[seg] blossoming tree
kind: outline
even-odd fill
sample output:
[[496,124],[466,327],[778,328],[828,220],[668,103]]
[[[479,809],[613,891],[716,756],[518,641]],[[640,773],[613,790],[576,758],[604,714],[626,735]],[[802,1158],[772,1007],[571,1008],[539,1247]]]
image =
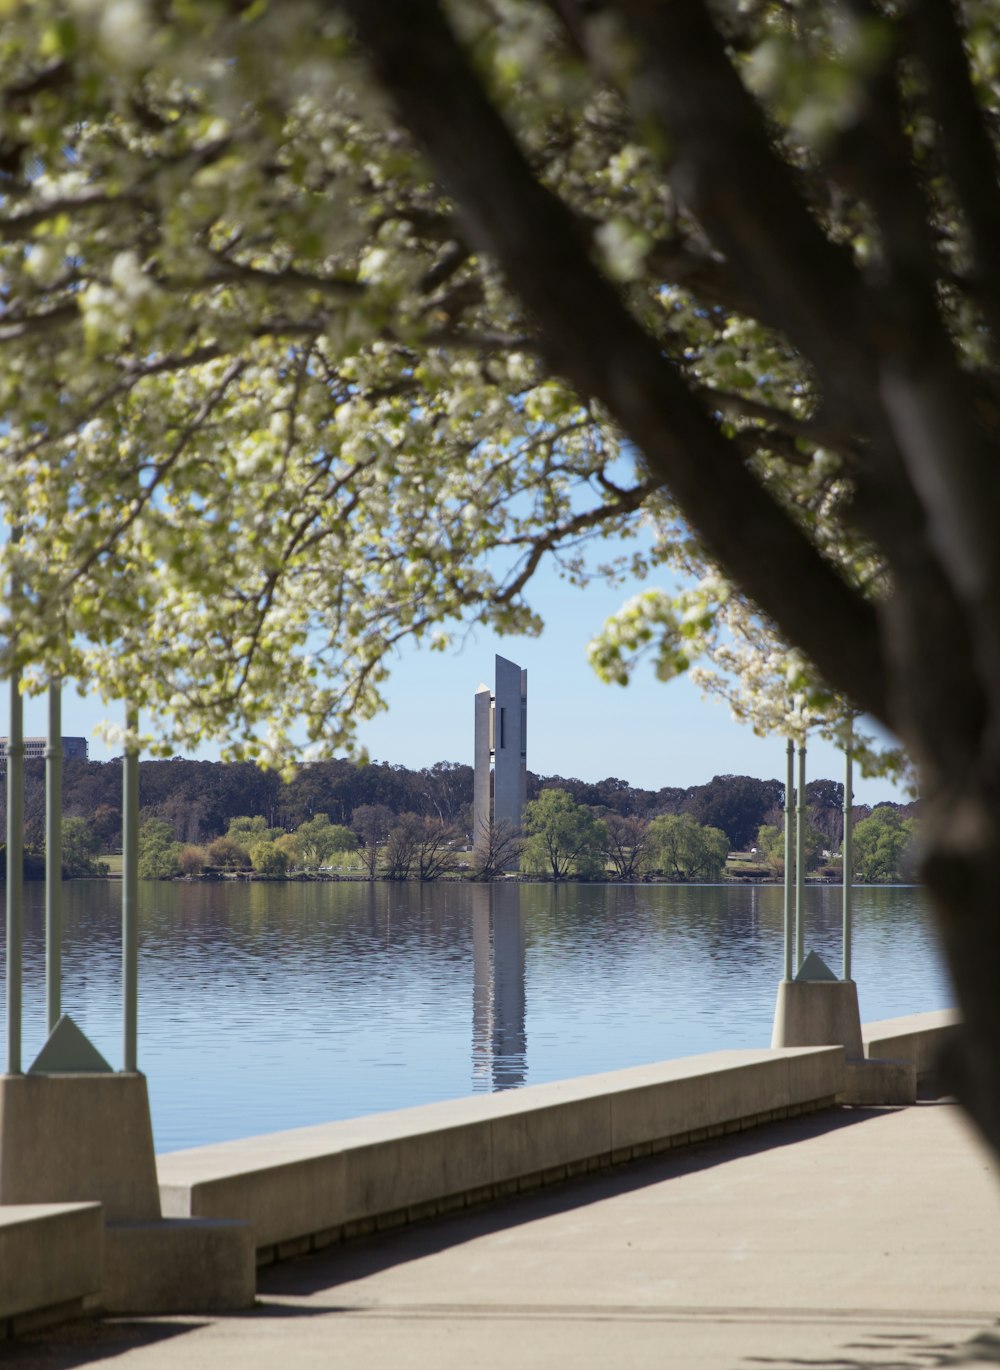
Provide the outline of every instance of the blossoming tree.
[[231,754],[276,760],[300,717],[315,746],[340,746],[374,707],[391,648],[407,633],[443,647],[450,626],[473,614],[504,628],[531,628],[530,574],[547,555],[581,578],[580,538],[650,529],[633,561],[685,573],[681,596],[652,591],[627,607],[594,647],[597,665],[623,679],[637,650],[651,646],[663,675],[696,666],[754,725],[784,730],[861,711],[893,728],[918,767],[925,802],[926,872],[965,1017],[959,1086],[985,1133],[1000,1149],[1000,997],[994,992],[1000,913],[993,858],[1000,838],[1000,540],[996,539],[1000,310],[997,48],[993,7],[983,0],[914,3],[612,0],[314,0],[148,4],[140,0],[5,0],[0,45],[1,464],[10,628],[4,663],[76,678],[146,707],[164,746],[224,736]]

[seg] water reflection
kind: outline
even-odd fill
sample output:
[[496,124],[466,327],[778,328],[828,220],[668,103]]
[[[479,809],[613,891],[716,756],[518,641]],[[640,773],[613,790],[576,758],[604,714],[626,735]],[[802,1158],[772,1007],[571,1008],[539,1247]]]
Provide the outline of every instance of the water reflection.
[[472,1060],[474,1089],[503,1090],[524,1085],[527,1069],[525,1014],[525,936],[520,897],[516,886],[471,886],[471,913],[473,928],[473,965],[474,971]]
[[[143,883],[140,889],[140,1066],[149,1075],[156,1144],[162,1150],[495,1089],[503,1089],[724,1047],[767,1045],[783,956],[782,892],[779,887],[472,885]],[[919,890],[858,889],[853,960],[863,1020],[946,1006],[953,1002]],[[120,1064],[120,886],[107,882],[70,882],[65,888],[63,1005],[112,1064]],[[44,1041],[44,886],[28,886],[25,934],[25,1060],[32,1060]],[[832,966],[840,965],[840,890],[807,889],[808,944]]]

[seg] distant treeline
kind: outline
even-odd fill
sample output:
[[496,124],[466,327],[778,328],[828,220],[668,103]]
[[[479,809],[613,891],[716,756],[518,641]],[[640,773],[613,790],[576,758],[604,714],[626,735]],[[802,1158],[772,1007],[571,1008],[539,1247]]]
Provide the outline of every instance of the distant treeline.
[[[290,782],[253,765],[175,759],[140,763],[140,799],[142,820],[157,818],[169,826],[177,843],[204,844],[227,834],[231,818],[259,815],[269,828],[291,832],[321,813],[337,824],[348,825],[356,808],[380,804],[396,815],[409,814],[438,819],[472,836],[473,769],[468,765],[443,761],[421,771],[384,763],[361,765],[342,759],[304,765]],[[613,776],[594,783],[560,776],[542,776],[528,772],[528,798],[533,801],[545,789],[560,789],[601,816],[652,818],[657,815],[688,814],[702,825],[723,830],[733,851],[753,846],[762,825],[783,823],[784,782],[724,774],[698,786],[641,789]],[[69,760],[64,763],[64,815],[85,819],[102,852],[117,849],[121,839],[121,762],[102,762]],[[806,785],[809,823],[828,838],[831,849],[839,848],[843,823],[843,785],[821,778]],[[44,761],[27,761],[25,768],[25,833],[28,846],[40,846],[44,840]],[[915,813],[915,805],[895,806],[904,817]],[[869,806],[854,806],[858,819],[872,812]],[[6,798],[0,785],[0,823]]]

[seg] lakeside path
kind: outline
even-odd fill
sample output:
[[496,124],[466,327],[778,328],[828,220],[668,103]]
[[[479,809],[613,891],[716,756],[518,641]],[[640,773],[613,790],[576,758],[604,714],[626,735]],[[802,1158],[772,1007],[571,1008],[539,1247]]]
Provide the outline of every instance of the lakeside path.
[[265,1367],[356,1367],[361,1370],[484,1370],[680,1368],[684,1370],[773,1370],[996,1365],[1000,1358],[1000,1174],[951,1102],[933,1101],[902,1109],[839,1109],[765,1127],[468,1213],[350,1243],[261,1271],[258,1309],[242,1316],[135,1319],[69,1326],[0,1346],[0,1361],[38,1370],[64,1370],[112,1359],[118,1370],[261,1370]]

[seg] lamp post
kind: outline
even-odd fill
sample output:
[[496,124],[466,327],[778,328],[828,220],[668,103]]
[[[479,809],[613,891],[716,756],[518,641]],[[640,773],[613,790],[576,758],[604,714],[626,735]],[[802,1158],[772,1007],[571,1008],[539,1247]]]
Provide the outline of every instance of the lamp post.
[[47,1032],[52,1034],[61,1016],[62,873],[62,799],[61,680],[50,681],[48,697],[48,732],[46,750],[46,882],[45,905],[46,927],[46,980]]
[[123,862],[122,885],[122,968],[123,1008],[123,1072],[137,1072],[138,888],[137,860],[138,856],[138,710],[129,704],[126,709],[126,725],[128,733],[123,760]]
[[793,976],[793,886],[795,861],[793,833],[794,789],[794,742],[790,737],[787,742],[786,764],[784,855],[784,949],[785,953],[784,980],[791,980]]
[[9,679],[10,716],[6,754],[7,760],[6,931],[6,987],[7,1073],[13,1075],[21,1074],[22,985],[23,939],[23,776],[24,754],[23,731],[23,702],[20,691],[21,671],[14,668]]
[[796,942],[795,964],[796,972],[801,969],[804,957],[804,837],[806,813],[805,794],[806,754],[805,733],[798,746],[798,782],[796,812],[795,912]]
[[845,777],[843,811],[842,866],[843,900],[843,955],[842,980],[847,981],[851,980],[852,935],[853,838],[852,833],[853,769],[853,715],[849,718],[845,760]]

